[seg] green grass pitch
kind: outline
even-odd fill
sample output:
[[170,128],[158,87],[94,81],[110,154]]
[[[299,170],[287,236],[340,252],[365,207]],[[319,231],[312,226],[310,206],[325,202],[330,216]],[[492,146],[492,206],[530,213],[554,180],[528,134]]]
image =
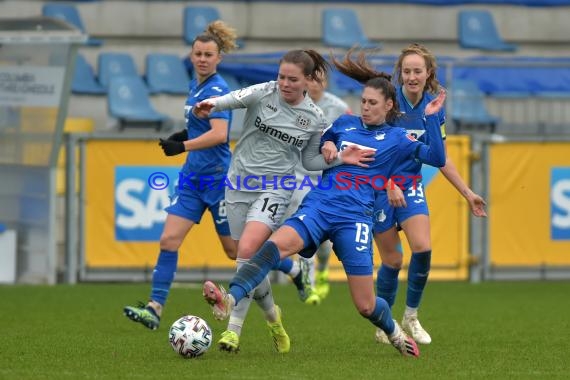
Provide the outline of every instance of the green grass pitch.
[[[274,285],[274,295],[284,312],[284,323],[292,342],[291,353],[284,355],[276,354],[259,308],[253,304],[241,337],[241,352],[233,354],[218,351],[215,342],[227,324],[214,320],[207,305],[202,300],[200,286],[183,284],[172,289],[159,330],[150,331],[122,316],[122,306],[147,299],[149,284],[82,284],[75,286],[0,286],[0,379],[312,379],[442,379],[569,378],[570,295],[570,282],[500,282],[477,284],[446,282],[433,282],[428,284],[420,316],[424,327],[431,333],[433,341],[430,346],[420,346],[421,358],[402,358],[393,347],[377,344],[374,340],[374,327],[356,312],[344,283],[333,283],[330,296],[318,307],[300,304],[292,285]],[[168,342],[168,329],[171,323],[184,314],[195,314],[207,320],[214,332],[214,343],[205,355],[197,359],[183,359],[172,350]],[[394,315],[400,321],[405,297],[405,283],[401,283]]]

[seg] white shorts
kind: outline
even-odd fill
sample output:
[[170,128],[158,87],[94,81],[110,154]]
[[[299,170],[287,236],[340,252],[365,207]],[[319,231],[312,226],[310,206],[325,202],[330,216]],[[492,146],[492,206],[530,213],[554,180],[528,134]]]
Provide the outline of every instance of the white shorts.
[[240,239],[247,222],[254,221],[262,222],[274,231],[279,227],[284,219],[283,217],[289,205],[291,195],[291,191],[284,192],[280,194],[264,192],[249,192],[233,190],[226,190],[226,203],[227,215],[232,239],[236,240]]

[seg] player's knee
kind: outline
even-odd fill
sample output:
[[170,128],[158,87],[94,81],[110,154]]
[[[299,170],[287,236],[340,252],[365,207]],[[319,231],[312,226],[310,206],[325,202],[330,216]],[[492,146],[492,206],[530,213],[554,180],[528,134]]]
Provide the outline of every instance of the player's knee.
[[373,313],[375,305],[374,302],[357,302],[356,305],[355,305],[360,315],[364,317],[365,318],[367,318]]
[[394,269],[401,269],[403,264],[403,258],[402,254],[395,250],[392,252],[388,253],[384,255],[382,255],[382,264],[386,265]]
[[417,242],[409,245],[412,251],[413,252],[426,252],[431,250],[431,245],[429,241],[425,241],[423,242]]
[[160,250],[176,251],[178,250],[182,242],[183,238],[174,235],[169,233],[163,233],[160,238]]

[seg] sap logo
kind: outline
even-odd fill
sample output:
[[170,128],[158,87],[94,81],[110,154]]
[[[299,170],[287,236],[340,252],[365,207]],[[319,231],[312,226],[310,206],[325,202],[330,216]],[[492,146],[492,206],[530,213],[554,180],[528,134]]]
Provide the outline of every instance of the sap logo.
[[[115,231],[115,240],[120,241],[159,241],[167,213],[163,210],[171,204],[171,199],[178,177],[179,167],[121,166],[116,166],[115,171],[115,213],[114,217]],[[156,189],[160,185],[161,190]]]
[[277,111],[277,107],[273,105],[268,103],[267,105],[266,103],[266,108],[267,108],[275,112]]
[[551,189],[550,193],[551,207],[551,240],[570,240],[570,167],[556,167],[551,169]]

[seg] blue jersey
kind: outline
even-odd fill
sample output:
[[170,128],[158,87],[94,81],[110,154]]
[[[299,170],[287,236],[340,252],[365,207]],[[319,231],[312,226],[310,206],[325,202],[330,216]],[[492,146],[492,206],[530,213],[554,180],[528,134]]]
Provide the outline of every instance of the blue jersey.
[[[417,105],[412,106],[405,96],[402,87],[398,85],[397,90],[397,99],[402,116],[398,120],[395,125],[406,129],[408,133],[420,141],[426,144],[430,144],[430,139],[435,137],[426,132],[425,109],[426,105],[436,97],[428,92],[424,92],[421,100]],[[409,160],[401,163],[396,170],[397,174],[410,178],[415,175],[421,175],[421,171],[422,163],[417,160]],[[443,108],[436,114],[441,131],[441,138],[445,139],[446,135],[445,130],[445,109]],[[406,181],[403,185],[407,188],[413,183]]]
[[225,143],[208,148],[189,152],[182,170],[185,175],[189,175],[192,172],[194,176],[203,175],[210,175],[218,178],[226,176],[229,166],[231,158],[231,154],[229,146],[229,131],[231,124],[231,111],[221,111],[212,113],[205,119],[196,117],[191,111],[193,106],[200,101],[216,96],[220,96],[229,93],[228,87],[225,81],[219,74],[215,73],[199,84],[195,78],[190,82],[188,97],[186,101],[185,110],[186,126],[188,133],[188,139],[194,139],[207,132],[212,128],[209,123],[210,119],[224,119],[228,121],[228,138]]
[[386,124],[371,127],[363,124],[360,116],[348,115],[341,115],[323,134],[322,141],[332,141],[340,152],[350,145],[375,150],[374,161],[368,162],[368,168],[344,164],[325,170],[321,184],[308,193],[303,203],[308,203],[326,200],[319,205],[323,211],[341,217],[351,217],[357,215],[372,217],[374,202],[374,192],[386,186],[386,182],[392,175],[400,174],[395,170],[405,162],[417,159],[433,165],[440,166],[445,162],[445,154],[437,121],[433,115],[429,117],[429,129],[435,136],[439,135],[439,142],[430,147],[417,140],[404,129]]

